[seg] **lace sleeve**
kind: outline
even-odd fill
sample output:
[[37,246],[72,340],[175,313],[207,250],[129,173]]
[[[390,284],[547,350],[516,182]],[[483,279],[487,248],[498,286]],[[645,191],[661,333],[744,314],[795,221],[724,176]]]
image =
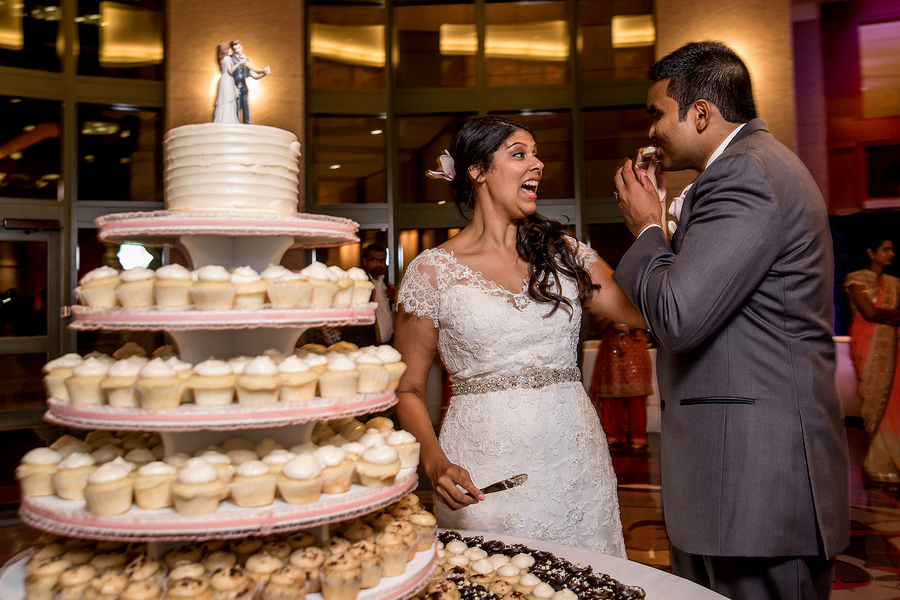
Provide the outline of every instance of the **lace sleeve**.
[[437,273],[434,261],[430,260],[431,252],[426,250],[414,259],[407,269],[397,293],[396,308],[403,307],[404,311],[423,319],[427,318],[432,320],[436,329],[438,325],[438,315],[440,303],[440,298],[437,286]]
[[575,238],[569,237],[567,236],[567,240],[571,245],[576,247],[576,251],[575,258],[580,265],[587,270],[590,270],[593,264],[597,262],[599,258],[597,252],[583,243],[578,242]]

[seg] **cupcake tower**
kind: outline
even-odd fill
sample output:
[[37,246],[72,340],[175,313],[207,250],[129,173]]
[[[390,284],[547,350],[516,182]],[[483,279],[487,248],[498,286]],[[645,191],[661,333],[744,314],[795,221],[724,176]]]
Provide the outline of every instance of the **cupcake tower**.
[[[25,522],[49,532],[85,538],[152,542],[158,553],[168,548],[164,543],[192,540],[220,540],[312,528],[323,543],[329,536],[326,525],[371,514],[402,498],[416,487],[415,467],[405,468],[386,478],[378,452],[369,452],[369,461],[356,475],[366,481],[354,484],[346,493],[322,494],[317,501],[303,504],[302,490],[286,490],[298,504],[278,500],[262,506],[239,506],[230,500],[222,501],[215,511],[193,516],[188,504],[179,513],[170,508],[143,510],[136,507],[107,516],[93,514],[67,500],[51,496],[24,496],[19,514]],[[51,400],[48,420],[85,429],[141,431],[160,436],[164,457],[178,453],[190,456],[209,446],[216,446],[238,434],[260,445],[266,440],[286,448],[313,442],[315,423],[345,419],[388,408],[396,402],[392,387],[381,394],[359,394],[326,403],[316,396],[311,402],[249,409],[253,414],[234,414],[239,405],[205,407],[196,414],[172,417],[169,411],[150,411],[126,407],[125,423],[91,415],[72,415]],[[244,215],[239,218],[202,217],[164,213],[131,217],[114,215],[98,220],[101,240],[132,239],[179,246],[189,257],[195,270],[214,263],[227,269],[247,265],[259,272],[280,260],[282,252],[292,246],[334,246],[357,241],[355,225],[349,229],[347,220],[300,215],[258,219]],[[161,311],[92,310],[78,314],[72,325],[74,329],[167,330],[180,349],[180,360],[195,365],[211,359],[223,362],[238,355],[262,356],[269,350],[291,356],[299,336],[310,326],[357,325],[375,322],[372,304],[345,308],[291,308],[280,311],[269,308],[219,311],[179,311],[180,319]],[[411,597],[426,585],[436,560],[434,549],[426,549],[402,576],[359,596],[368,600],[394,600]],[[194,488],[201,487],[202,469],[193,469]],[[110,465],[110,481],[116,481],[121,465]],[[252,481],[251,468],[240,476]]]

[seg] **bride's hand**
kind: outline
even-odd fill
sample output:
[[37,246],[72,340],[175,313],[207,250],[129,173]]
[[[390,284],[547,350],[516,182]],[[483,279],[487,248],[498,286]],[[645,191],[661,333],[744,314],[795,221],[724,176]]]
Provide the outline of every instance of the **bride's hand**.
[[[471,480],[468,471],[457,465],[448,462],[429,474],[437,497],[447,506],[453,510],[457,510],[484,500],[484,496]],[[464,488],[468,493],[463,492],[458,486]]]

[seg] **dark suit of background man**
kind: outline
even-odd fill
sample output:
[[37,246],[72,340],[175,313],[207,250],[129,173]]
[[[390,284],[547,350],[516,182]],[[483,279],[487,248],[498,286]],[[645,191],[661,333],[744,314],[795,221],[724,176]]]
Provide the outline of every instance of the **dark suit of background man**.
[[[655,64],[650,73],[650,141],[657,149],[653,155],[626,161],[615,177],[616,193],[628,228],[638,238],[618,265],[616,280],[645,318],[658,342],[658,374],[662,403],[661,441],[663,510],[671,544],[672,571],[734,599],[829,598],[836,556],[849,542],[848,456],[840,402],[835,385],[835,351],[832,336],[832,265],[831,242],[823,197],[803,163],[767,131],[767,123],[757,118],[748,70],[734,52],[721,44],[706,42],[686,45]],[[647,172],[658,160],[661,171],[695,169],[701,173],[684,196],[678,226],[669,242],[657,193]]]
[[[236,68],[232,75],[235,81],[235,85],[239,93],[238,99],[236,103],[236,107],[238,112],[238,120],[246,124],[251,124],[248,90],[246,79],[249,76],[255,79],[259,79],[267,75],[270,71],[268,66],[261,70],[256,69],[249,58],[247,63]],[[230,43],[233,53],[231,56],[233,63],[238,63],[244,55],[243,52],[243,47],[240,40],[235,40]]]

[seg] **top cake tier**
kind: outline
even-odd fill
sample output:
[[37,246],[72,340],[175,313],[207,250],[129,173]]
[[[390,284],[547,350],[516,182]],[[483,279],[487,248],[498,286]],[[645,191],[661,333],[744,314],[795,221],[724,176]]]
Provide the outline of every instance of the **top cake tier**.
[[261,210],[286,213],[298,211],[298,199],[300,144],[293,133],[273,127],[243,124],[233,125],[205,123],[174,128],[166,134],[164,145],[166,153],[165,202],[167,210]]

